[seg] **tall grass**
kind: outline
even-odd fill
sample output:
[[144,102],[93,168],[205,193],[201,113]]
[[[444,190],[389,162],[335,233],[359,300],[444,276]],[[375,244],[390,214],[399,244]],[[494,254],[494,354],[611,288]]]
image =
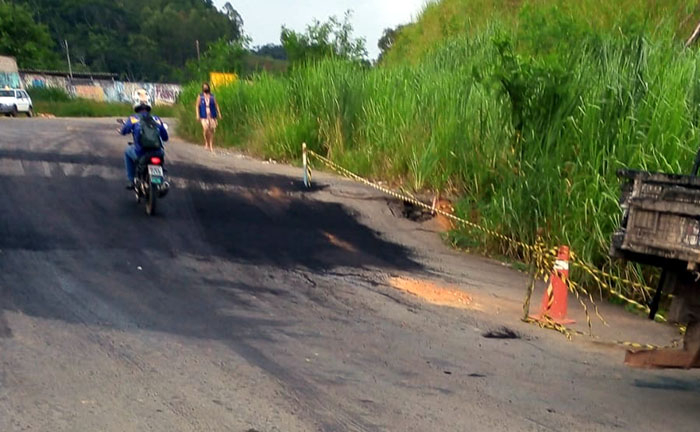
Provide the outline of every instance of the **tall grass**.
[[[394,181],[417,190],[426,189],[446,191],[459,198],[459,214],[524,242],[533,242],[539,230],[548,244],[570,244],[580,257],[589,262],[619,272],[631,272],[636,268],[620,268],[606,257],[611,235],[619,219],[617,169],[625,167],[681,173],[689,171],[700,140],[700,54],[684,49],[671,32],[658,29],[651,33],[642,26],[629,34],[602,32],[565,12],[546,10],[548,21],[537,24],[540,10],[526,11],[530,25],[521,24],[516,31],[505,21],[495,20],[478,32],[448,39],[434,47],[417,65],[406,64],[368,69],[337,60],[297,68],[282,78],[263,74],[217,91],[224,117],[221,139],[227,144],[244,147],[264,157],[291,159],[299,157],[301,141],[359,174]],[[489,252],[518,256],[519,252],[499,241],[470,232],[459,234]],[[181,122],[184,132],[196,136],[199,132],[193,105]],[[196,86],[187,87],[181,100],[195,101]],[[557,44],[546,43],[556,36]]]

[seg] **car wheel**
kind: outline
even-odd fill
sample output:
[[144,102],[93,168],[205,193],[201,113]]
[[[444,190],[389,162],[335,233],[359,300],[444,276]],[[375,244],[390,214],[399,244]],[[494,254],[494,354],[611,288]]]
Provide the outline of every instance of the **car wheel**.
[[17,107],[15,106],[14,106],[12,111],[10,112],[10,116],[13,117],[17,117],[18,113]]
[[26,113],[27,117],[31,118],[32,117],[34,116],[33,108],[31,107],[29,107],[28,111]]

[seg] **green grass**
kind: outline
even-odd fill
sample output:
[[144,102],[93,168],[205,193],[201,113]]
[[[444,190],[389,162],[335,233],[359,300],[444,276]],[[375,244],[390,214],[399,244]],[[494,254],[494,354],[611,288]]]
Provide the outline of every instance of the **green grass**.
[[[464,5],[453,14],[466,14],[483,21],[473,29],[449,28],[419,56],[395,51],[411,59],[368,70],[336,59],[295,69],[281,78],[263,74],[216,91],[224,116],[217,140],[223,144],[242,147],[260,156],[286,160],[298,160],[302,142],[344,166],[369,178],[391,180],[413,190],[440,190],[460,199],[456,207],[461,216],[518,240],[532,244],[540,231],[548,245],[569,244],[583,260],[626,277],[647,279],[655,275],[634,265],[622,266],[606,257],[610,238],[619,221],[617,169],[625,167],[680,173],[688,172],[700,141],[700,55],[694,50],[684,50],[677,33],[689,24],[661,16],[653,6],[672,8],[672,18],[695,9],[697,2],[623,0],[628,9],[613,8],[598,0],[584,0],[576,6],[555,8],[534,2],[523,8],[518,1],[508,2],[517,13],[504,9],[487,21],[470,11],[471,2],[446,0],[441,5]],[[490,253],[522,260],[523,252],[502,241],[466,229],[453,237],[456,242]],[[192,106],[197,94],[196,84],[183,90],[180,132],[199,139],[200,130]],[[439,6],[429,6],[425,14],[433,10],[445,13]],[[473,1],[494,7],[497,1]],[[573,274],[585,283],[585,276]]]
[[[38,114],[50,114],[59,117],[125,117],[131,114],[133,111],[131,104],[100,102],[87,99],[75,98],[71,97],[65,90],[58,88],[39,88],[35,87],[28,90],[34,105],[34,111]],[[163,118],[176,116],[179,106],[155,106],[154,113]]]
[[71,100],[71,96],[67,92],[61,88],[49,87],[32,87],[27,90],[33,101],[35,103],[39,101],[50,102],[67,102]]

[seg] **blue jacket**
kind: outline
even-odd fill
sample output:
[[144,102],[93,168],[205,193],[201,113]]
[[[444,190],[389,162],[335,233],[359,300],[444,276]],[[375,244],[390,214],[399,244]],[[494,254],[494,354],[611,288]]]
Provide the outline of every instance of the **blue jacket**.
[[[199,119],[207,119],[207,115],[206,110],[207,108],[204,93],[200,94],[199,115]],[[210,94],[210,102],[209,106],[211,113],[211,118],[218,119],[218,105],[213,94]]]
[[[133,135],[133,141],[136,152],[140,155],[143,154],[142,148],[140,144],[140,134],[141,136],[140,123],[141,117],[145,117],[148,113],[142,113],[140,114],[135,114],[129,117],[125,122],[121,130],[121,135],[126,135],[130,133]],[[158,123],[160,136],[163,143],[169,141],[169,135],[161,119],[156,116],[152,116],[156,121]]]

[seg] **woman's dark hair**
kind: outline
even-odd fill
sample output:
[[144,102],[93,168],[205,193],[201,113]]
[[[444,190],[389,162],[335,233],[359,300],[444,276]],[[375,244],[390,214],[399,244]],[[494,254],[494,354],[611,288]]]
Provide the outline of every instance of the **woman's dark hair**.
[[[202,90],[204,91],[209,90],[210,90],[210,86],[209,83],[206,82],[202,84]],[[206,90],[205,89],[206,87]]]

